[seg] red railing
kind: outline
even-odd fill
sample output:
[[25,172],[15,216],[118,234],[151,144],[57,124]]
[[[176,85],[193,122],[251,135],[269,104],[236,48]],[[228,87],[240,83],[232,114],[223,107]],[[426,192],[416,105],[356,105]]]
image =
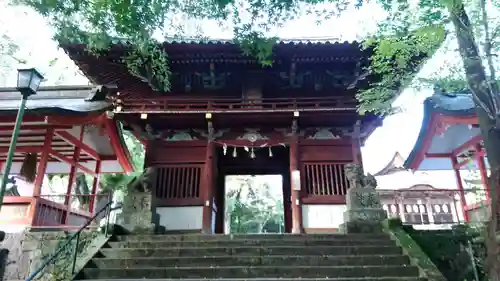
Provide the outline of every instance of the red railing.
[[121,106],[121,113],[200,113],[211,112],[215,113],[234,112],[247,112],[280,111],[284,112],[293,111],[324,111],[328,110],[345,111],[355,110],[357,105],[355,100],[338,97],[314,97],[292,98],[225,98],[174,98],[169,98],[128,99],[122,101],[118,100],[114,103]]
[[0,213],[0,223],[6,225],[22,225],[33,228],[46,228],[69,229],[78,228],[86,222],[93,214],[96,209],[112,200],[108,194],[87,195],[77,194],[71,195],[42,195],[34,197],[26,197],[8,196],[4,198],[4,204]]

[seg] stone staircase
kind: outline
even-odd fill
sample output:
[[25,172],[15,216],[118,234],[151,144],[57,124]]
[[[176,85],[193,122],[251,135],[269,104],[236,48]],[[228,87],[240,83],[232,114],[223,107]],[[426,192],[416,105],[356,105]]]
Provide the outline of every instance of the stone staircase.
[[326,280],[337,281],[426,281],[420,277],[418,268],[411,265],[409,259],[388,235],[378,234],[317,235],[139,235],[117,236],[115,240],[104,247],[96,257],[92,259],[78,276],[77,280],[109,281],[142,280],[170,280],[174,279],[193,280]]

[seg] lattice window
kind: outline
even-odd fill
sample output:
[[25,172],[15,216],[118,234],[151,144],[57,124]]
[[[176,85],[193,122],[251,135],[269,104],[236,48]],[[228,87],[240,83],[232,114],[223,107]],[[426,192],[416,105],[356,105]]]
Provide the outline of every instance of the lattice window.
[[177,199],[200,198],[200,187],[201,173],[203,165],[201,164],[187,164],[185,165],[175,165],[158,168],[156,186],[156,198],[163,199]]
[[304,183],[303,181],[304,187],[308,195],[316,196],[345,195],[348,188],[348,182],[345,176],[344,168],[344,164],[322,163],[308,163],[303,165]]

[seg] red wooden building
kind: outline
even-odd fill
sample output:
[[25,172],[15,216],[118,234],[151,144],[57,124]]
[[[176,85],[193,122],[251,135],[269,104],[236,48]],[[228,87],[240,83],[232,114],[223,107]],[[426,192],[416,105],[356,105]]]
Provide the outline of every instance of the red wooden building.
[[432,96],[426,99],[424,103],[424,115],[419,135],[415,145],[404,165],[407,168],[415,170],[451,170],[455,172],[460,201],[465,221],[469,221],[470,216],[478,217],[475,212],[482,212],[479,204],[472,204],[466,200],[467,192],[478,192],[476,191],[467,191],[464,187],[461,171],[465,169],[467,165],[471,165],[470,169],[478,169],[485,192],[485,203],[489,205],[489,190],[487,181],[488,169],[486,158],[472,96],[470,93],[445,93],[437,92]]
[[[41,87],[37,94],[29,98],[15,152],[14,162],[10,172],[12,176],[18,175],[28,154],[37,159],[36,176],[32,185],[32,194],[6,196],[0,214],[0,222],[3,229],[9,231],[26,227],[74,227],[82,224],[93,214],[100,173],[116,173],[131,172],[133,168],[126,147],[123,142],[121,128],[116,121],[108,118],[106,111],[113,107],[111,103],[102,99],[90,86],[68,87]],[[0,88],[0,166],[5,162],[21,95],[15,88]],[[42,194],[42,184],[46,174],[69,174],[69,181],[66,192],[59,194]],[[81,173],[92,175],[94,179],[90,194],[75,194],[75,177]],[[88,202],[83,206],[75,206],[74,200],[86,196],[82,202]]]
[[117,85],[119,93],[111,98],[115,100],[115,117],[136,134],[147,146],[145,165],[156,167],[157,171],[153,202],[161,224],[168,230],[223,232],[224,176],[237,174],[281,174],[283,178],[284,209],[286,232],[333,232],[343,221],[342,214],[345,209],[345,196],[348,185],[342,167],[347,163],[361,163],[360,145],[373,130],[381,124],[381,119],[371,115],[359,116],[356,109],[355,93],[381,78],[366,71],[372,49],[361,50],[360,43],[316,43],[280,42],[273,47],[273,67],[263,67],[253,59],[243,54],[239,46],[229,42],[212,42],[171,42],[163,44],[168,55],[171,74],[171,88],[168,93],[157,91],[146,64],[141,75],[131,75],[121,60],[128,50],[128,44],[116,44],[106,53],[97,58],[86,52],[84,45],[62,45],[68,55],[96,85]]

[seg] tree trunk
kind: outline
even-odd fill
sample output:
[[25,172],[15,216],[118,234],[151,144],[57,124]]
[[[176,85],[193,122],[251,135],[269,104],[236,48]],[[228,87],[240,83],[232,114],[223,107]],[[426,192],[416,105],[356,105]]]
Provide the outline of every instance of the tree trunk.
[[479,51],[474,38],[471,24],[463,3],[455,3],[449,6],[450,18],[454,26],[459,47],[459,51],[462,59],[468,85],[473,94],[482,137],[491,169],[490,184],[492,200],[491,201],[491,218],[487,226],[486,245],[487,249],[486,270],[489,274],[490,281],[500,281],[500,267],[498,259],[498,246],[496,242],[496,235],[498,212],[498,206],[500,198],[498,190],[500,174],[500,133],[497,127],[497,120],[496,111],[491,101],[493,100],[492,95],[495,94],[489,84]]

